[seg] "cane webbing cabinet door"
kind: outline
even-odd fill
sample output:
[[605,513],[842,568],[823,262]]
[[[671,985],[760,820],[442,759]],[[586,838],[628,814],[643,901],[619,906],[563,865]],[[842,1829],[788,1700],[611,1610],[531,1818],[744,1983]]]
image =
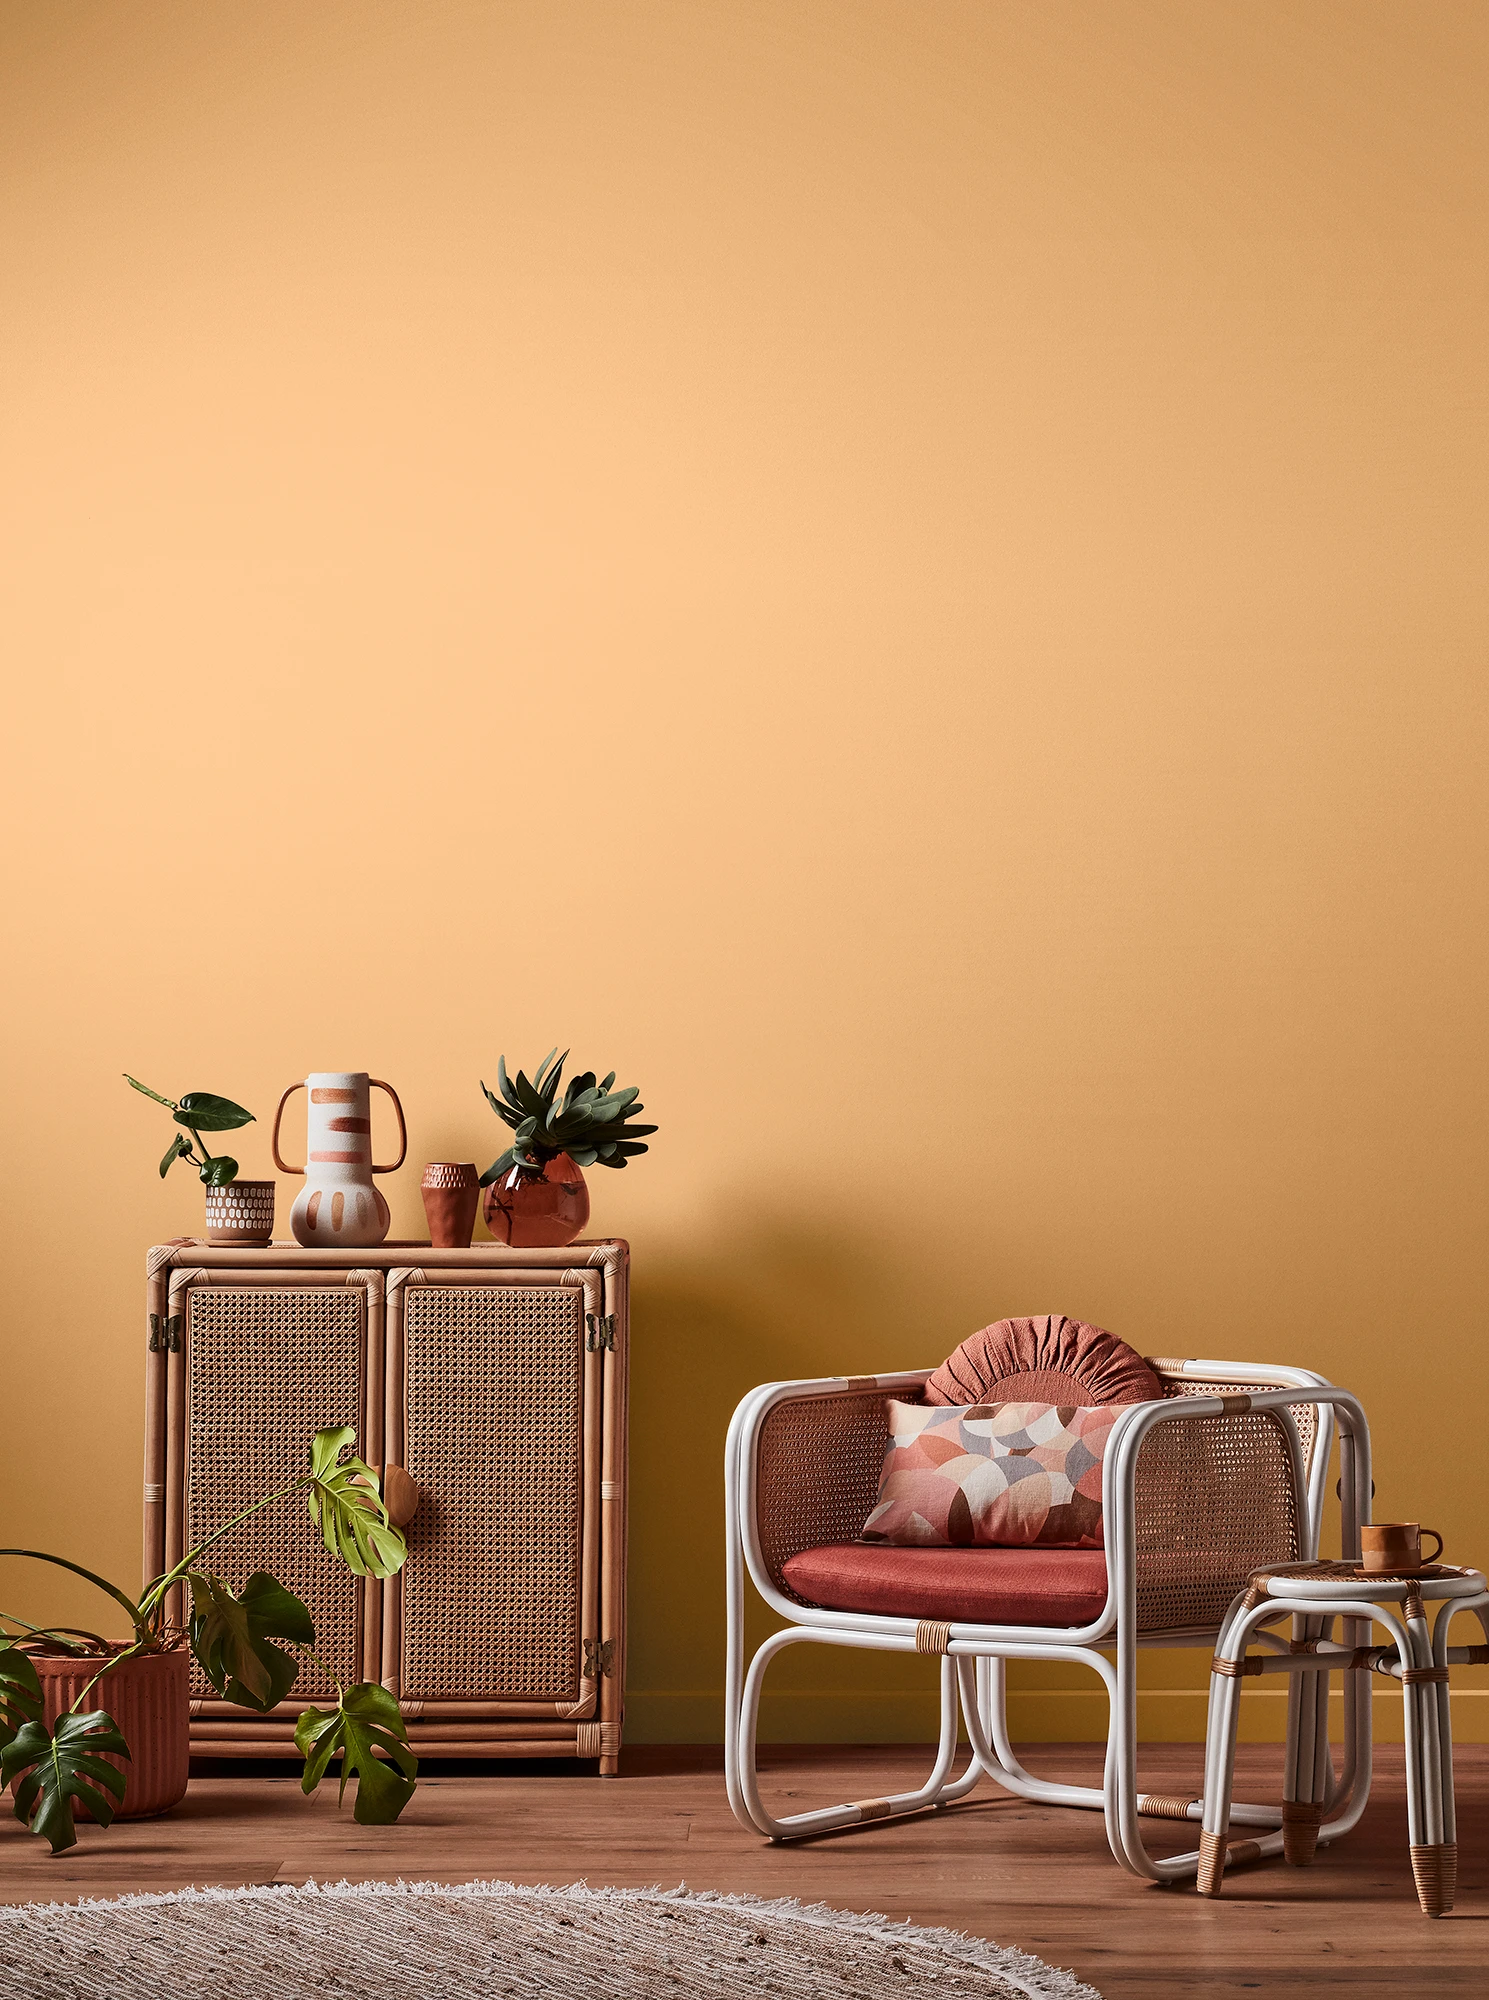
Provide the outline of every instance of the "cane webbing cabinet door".
[[[449,1252],[409,1243],[343,1254],[288,1245],[216,1251],[194,1241],[151,1252],[148,1307],[146,1569],[151,1575],[270,1484],[303,1470],[310,1433],[329,1424],[352,1424],[369,1463],[403,1465],[419,1491],[404,1570],[385,1583],[351,1580],[324,1551],[297,1496],[247,1524],[222,1546],[222,1570],[236,1584],[267,1567],[311,1606],[321,1656],[341,1679],[377,1679],[398,1697],[420,1755],[598,1757],[603,1774],[615,1770],[623,1716],[627,1262],[625,1245],[611,1242],[526,1252],[485,1245]],[[296,1715],[330,1690],[307,1666],[288,1701],[264,1718],[215,1699],[197,1674],[193,1684],[193,1746],[201,1755],[290,1755]]]

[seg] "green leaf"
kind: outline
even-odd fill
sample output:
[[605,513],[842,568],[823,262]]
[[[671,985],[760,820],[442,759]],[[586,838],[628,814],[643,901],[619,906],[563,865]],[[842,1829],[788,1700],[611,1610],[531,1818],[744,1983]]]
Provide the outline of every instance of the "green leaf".
[[199,1176],[204,1185],[218,1187],[229,1185],[235,1179],[238,1169],[238,1161],[227,1156],[216,1156],[200,1167]]
[[599,1083],[598,1087],[602,1094],[609,1091],[615,1080],[616,1072],[612,1071]]
[[123,1072],[126,1080],[135,1090],[174,1111],[178,1108],[176,1102],[160,1095],[127,1074]]
[[165,1178],[170,1167],[178,1157],[190,1157],[191,1149],[190,1140],[179,1133],[173,1139],[160,1164],[160,1178]]
[[505,1069],[504,1056],[499,1056],[498,1065],[498,1084],[503,1096],[514,1109],[521,1110],[521,1102],[512,1085]]
[[[534,1079],[534,1088],[540,1091],[544,1090],[544,1076],[556,1053],[556,1047],[551,1049],[538,1067]],[[546,1094],[551,1095],[556,1085],[569,1051],[566,1050],[555,1066],[552,1075],[548,1077],[547,1090]]]
[[481,1187],[489,1186],[509,1171],[514,1162],[514,1152],[509,1148],[480,1176],[479,1183]]
[[597,1149],[572,1147],[568,1149],[570,1157],[576,1166],[583,1168],[594,1163],[598,1156]]
[[176,1122],[197,1130],[216,1131],[234,1129],[256,1121],[253,1114],[230,1100],[203,1092],[191,1092],[184,1095],[176,1112]]
[[41,1720],[28,1720],[0,1753],[0,1782],[13,1785],[16,1818],[50,1841],[53,1855],[77,1844],[72,1810],[75,1802],[85,1805],[101,1826],[108,1827],[125,1794],[126,1776],[104,1760],[103,1752],[130,1760],[128,1745],[110,1715],[100,1710],[60,1716],[53,1734]]
[[356,1576],[390,1577],[401,1568],[408,1552],[404,1536],[390,1522],[380,1495],[377,1475],[356,1455],[341,1460],[340,1453],[355,1442],[355,1432],[350,1426],[316,1432],[311,1449],[310,1484],[307,1496],[309,1511],[329,1551],[340,1558]]
[[521,1116],[520,1110],[503,1102],[481,1081],[481,1088],[490,1106],[497,1116],[510,1126],[515,1124]]
[[192,1650],[206,1676],[221,1696],[242,1706],[265,1713],[288,1695],[298,1675],[299,1661],[270,1641],[279,1637],[297,1645],[314,1646],[314,1625],[306,1605],[264,1571],[254,1572],[237,1597],[225,1581],[196,1572],[188,1572],[194,1607],[189,1630]]
[[408,1746],[406,1727],[396,1699],[383,1687],[363,1682],[342,1693],[334,1710],[307,1709],[300,1717],[295,1733],[296,1746],[307,1759],[301,1787],[308,1796],[317,1788],[333,1755],[341,1754],[339,1798],[343,1800],[348,1779],[355,1776],[358,1784],[353,1816],[359,1824],[392,1824],[416,1791],[417,1761]]
[[40,1720],[43,1712],[43,1697],[34,1665],[28,1655],[13,1645],[0,1646],[0,1750],[10,1742],[25,1722]]

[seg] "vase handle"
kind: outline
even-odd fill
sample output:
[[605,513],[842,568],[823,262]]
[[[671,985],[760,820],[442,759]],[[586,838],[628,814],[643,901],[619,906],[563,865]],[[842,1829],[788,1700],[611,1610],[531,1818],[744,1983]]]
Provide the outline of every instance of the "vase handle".
[[301,1081],[290,1085],[283,1093],[276,1111],[271,1139],[271,1153],[275,1165],[282,1173],[304,1176],[305,1168],[291,1166],[282,1159],[278,1145],[283,1111],[289,1099],[294,1092],[305,1088],[305,1083]]
[[407,1151],[406,1127],[400,1101],[396,1092],[390,1085],[377,1079],[369,1078],[369,1087],[381,1089],[391,1098],[398,1122],[400,1135],[400,1152],[396,1161],[386,1165],[371,1165],[371,1172],[377,1174],[395,1171],[404,1163]]

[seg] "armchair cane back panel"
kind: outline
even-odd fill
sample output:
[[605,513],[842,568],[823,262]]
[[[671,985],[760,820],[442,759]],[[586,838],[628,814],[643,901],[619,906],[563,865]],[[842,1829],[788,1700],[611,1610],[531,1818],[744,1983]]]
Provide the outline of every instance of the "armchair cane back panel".
[[[310,1437],[320,1428],[350,1425],[364,1451],[367,1330],[366,1293],[359,1287],[306,1287],[216,1284],[189,1287],[185,1326],[185,1547],[189,1550],[207,1533],[306,1469]],[[364,1587],[327,1551],[309,1520],[304,1494],[288,1494],[239,1526],[212,1551],[212,1566],[238,1590],[255,1570],[266,1570],[306,1603],[315,1625],[317,1657],[346,1685],[361,1678]],[[335,1693],[331,1679],[306,1662],[293,1691],[298,1700]],[[190,1693],[199,1698],[215,1694],[193,1662]]]
[[578,1698],[583,1637],[594,1633],[593,1610],[583,1602],[584,1510],[597,1511],[599,1495],[585,1475],[585,1417],[594,1371],[586,1368],[584,1294],[578,1287],[438,1283],[406,1285],[402,1316],[403,1464],[424,1497],[408,1532],[409,1560],[395,1587],[401,1599],[398,1693],[410,1701],[464,1700],[571,1703]]

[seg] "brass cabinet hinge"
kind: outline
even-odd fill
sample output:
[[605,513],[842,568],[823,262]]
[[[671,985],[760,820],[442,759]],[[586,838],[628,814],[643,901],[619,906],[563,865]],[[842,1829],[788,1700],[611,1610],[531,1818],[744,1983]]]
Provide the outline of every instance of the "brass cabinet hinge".
[[584,1677],[591,1680],[612,1676],[614,1668],[614,1639],[602,1640],[586,1639],[583,1643],[584,1660],[583,1673]]
[[182,1316],[178,1314],[167,1316],[152,1313],[148,1315],[149,1337],[147,1345],[149,1352],[165,1352],[177,1353],[181,1352],[181,1336]]
[[589,1313],[585,1315],[586,1334],[585,1351],[614,1350],[617,1321],[616,1316]]

